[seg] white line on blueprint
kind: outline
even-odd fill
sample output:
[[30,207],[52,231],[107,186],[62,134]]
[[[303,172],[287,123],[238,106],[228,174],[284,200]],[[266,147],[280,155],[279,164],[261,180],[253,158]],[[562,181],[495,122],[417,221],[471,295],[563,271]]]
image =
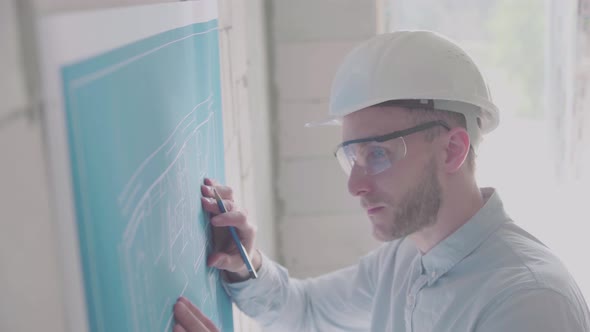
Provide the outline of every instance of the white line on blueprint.
[[159,177],[155,180],[145,192],[137,204],[131,216],[129,225],[127,227],[123,235],[125,239],[133,238],[138,225],[140,219],[137,217],[140,210],[139,210],[143,203],[147,198],[152,189],[157,185],[172,168],[181,155],[188,142],[195,133],[213,117],[213,113],[210,113],[207,119],[198,125],[191,133],[187,138],[182,145],[175,158]]
[[180,253],[181,256],[183,254],[185,249],[188,245],[189,242],[187,242],[189,241],[185,242]]
[[[141,188],[142,187],[141,183],[138,183],[134,188],[134,189],[130,195],[129,197],[131,198],[135,196]],[[132,202],[132,201],[133,200],[129,199],[123,208],[123,211],[128,211]]]
[[180,131],[183,133],[184,133],[189,126],[197,120],[196,117],[192,117],[194,118]]
[[189,280],[188,276],[184,270],[185,269],[181,269],[181,270],[183,273],[185,277],[185,279],[186,281],[182,291],[181,290],[180,296],[183,296],[188,286]]
[[171,325],[173,316],[172,314],[169,318],[163,331],[165,332],[169,331],[169,327],[171,327]]
[[164,248],[163,247],[161,251],[154,262],[154,266],[155,264],[156,266],[159,261],[161,257],[163,257],[164,252]]
[[167,298],[160,314],[158,322],[159,323],[158,325],[162,322],[165,316],[166,312],[170,310],[170,302],[171,302],[170,298]]
[[149,156],[143,161],[131,177],[129,181],[128,181],[118,199],[119,199],[120,204],[123,199],[124,200],[127,193],[131,185],[144,168],[149,162],[173,137],[176,132],[185,120],[201,106],[205,103],[211,100],[212,96],[211,93],[205,100],[195,106],[178,124],[172,132],[164,142]]
[[[169,245],[169,249],[172,249],[177,240],[180,236],[184,230],[184,223],[183,223],[180,228],[174,236],[174,238],[170,244]],[[182,204],[184,199],[181,199],[177,204],[174,210],[176,211],[181,204]],[[176,214],[175,215],[176,217]]]
[[[185,283],[184,287],[179,296],[183,296],[188,286],[189,281],[186,273],[182,268],[181,270],[185,277],[186,282]],[[164,332],[166,332],[168,331],[171,324],[172,318],[173,318],[173,314],[170,314],[170,316],[165,326]],[[163,309],[167,309],[168,307],[169,300],[167,298],[166,304]]]
[[200,253],[195,262],[193,268],[194,266],[194,270],[196,271],[201,262],[202,258],[203,258],[206,251],[206,248],[208,243],[206,242],[203,247],[200,251]]
[[206,305],[209,298],[210,298],[210,294],[208,293],[206,293],[204,298],[201,303],[201,307],[205,307],[205,305]]
[[120,69],[146,56],[175,43],[195,36],[200,35],[206,34],[213,31],[218,30],[218,28],[213,28],[208,30],[201,32],[196,33],[174,40],[145,52],[137,55],[126,60],[110,66],[98,71],[80,78],[72,81],[72,86],[77,88],[82,86],[92,81],[107,75]]
[[[149,210],[147,211],[151,211],[152,207],[155,206],[162,200],[163,196],[164,195],[157,195],[157,196],[154,201],[151,201],[149,205],[148,205],[150,209],[150,210]],[[151,195],[150,197],[152,197]]]
[[[167,157],[171,151],[176,147],[176,142],[166,151],[165,155],[166,154]],[[133,196],[132,194],[131,196]]]

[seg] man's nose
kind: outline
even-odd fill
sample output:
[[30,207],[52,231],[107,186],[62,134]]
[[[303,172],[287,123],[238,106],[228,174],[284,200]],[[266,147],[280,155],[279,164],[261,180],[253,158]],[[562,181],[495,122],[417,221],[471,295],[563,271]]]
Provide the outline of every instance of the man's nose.
[[370,175],[367,175],[363,168],[355,164],[352,168],[348,180],[348,189],[349,193],[353,196],[361,196],[367,194],[370,190]]

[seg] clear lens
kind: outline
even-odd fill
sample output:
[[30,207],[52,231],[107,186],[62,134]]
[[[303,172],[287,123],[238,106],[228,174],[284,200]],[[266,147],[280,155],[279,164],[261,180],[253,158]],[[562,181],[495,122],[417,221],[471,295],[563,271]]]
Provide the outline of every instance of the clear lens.
[[362,159],[362,164],[368,174],[377,174],[391,167],[392,163],[390,159],[390,154],[388,150],[383,146],[370,144],[366,146],[357,154],[357,158]]
[[337,151],[336,152],[336,157],[340,165],[344,171],[347,175],[350,175],[352,168],[354,164],[354,156],[348,152],[345,151],[349,150],[347,145],[346,147],[339,147]]
[[341,166],[347,175],[350,175],[353,167],[357,166],[363,169],[365,174],[372,175],[378,174],[390,168],[396,162],[404,158],[407,152],[404,137],[400,137],[383,143],[374,142],[350,144],[339,148],[335,154]]

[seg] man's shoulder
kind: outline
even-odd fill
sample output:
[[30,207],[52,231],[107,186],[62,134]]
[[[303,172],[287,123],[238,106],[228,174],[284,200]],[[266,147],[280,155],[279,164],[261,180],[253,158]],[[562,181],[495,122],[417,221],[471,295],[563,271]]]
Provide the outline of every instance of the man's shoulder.
[[448,280],[445,284],[450,285],[461,284],[457,291],[460,298],[469,298],[473,300],[471,310],[479,312],[525,299],[543,298],[551,301],[555,304],[566,303],[579,312],[580,317],[588,315],[586,305],[579,287],[565,266],[555,254],[539,240],[512,222],[503,225],[489,237],[475,250],[453,269],[448,277],[455,280]]
[[478,248],[475,259],[479,259],[486,264],[480,264],[480,271],[488,275],[487,279],[498,288],[513,292],[522,289],[545,289],[555,291],[568,297],[576,295],[579,291],[573,278],[565,266],[555,253],[535,237],[514,223],[507,223],[500,228]]

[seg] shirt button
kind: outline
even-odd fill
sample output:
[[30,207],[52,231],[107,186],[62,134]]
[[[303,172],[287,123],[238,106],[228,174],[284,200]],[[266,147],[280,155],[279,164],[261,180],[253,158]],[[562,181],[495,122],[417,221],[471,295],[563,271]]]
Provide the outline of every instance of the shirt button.
[[434,272],[431,273],[431,278],[436,278],[436,273]]
[[407,298],[408,305],[410,308],[414,308],[413,307],[415,303],[415,296],[411,295],[410,294]]

